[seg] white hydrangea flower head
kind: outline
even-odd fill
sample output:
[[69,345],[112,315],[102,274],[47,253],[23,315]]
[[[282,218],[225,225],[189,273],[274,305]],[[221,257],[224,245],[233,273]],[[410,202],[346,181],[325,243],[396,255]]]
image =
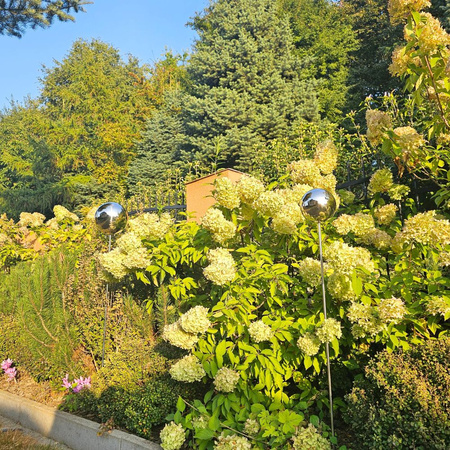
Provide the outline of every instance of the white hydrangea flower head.
[[198,333],[205,333],[209,328],[211,324],[208,315],[209,309],[205,307],[199,305],[192,308],[182,315],[179,320],[181,328],[186,332],[195,334]]
[[222,245],[234,237],[236,233],[236,227],[232,222],[227,220],[219,209],[215,208],[209,208],[205,214],[202,219],[202,226],[211,232],[213,240],[214,240]]
[[318,430],[310,423],[308,427],[300,429],[292,438],[293,444],[293,450],[331,450],[331,445],[329,441],[319,434]]
[[260,425],[259,422],[255,419],[248,418],[245,423],[244,426],[244,433],[251,436],[257,435],[260,429]]
[[197,417],[194,417],[192,420],[192,426],[193,426],[195,430],[205,429],[208,428],[208,423],[209,419],[205,418],[205,416],[201,416]]
[[321,342],[315,334],[311,333],[305,333],[305,335],[299,337],[297,341],[297,346],[305,355],[309,356],[313,356],[317,354],[320,348]]
[[373,217],[370,215],[362,213],[357,213],[353,215],[343,214],[337,218],[333,221],[333,225],[338,233],[342,235],[346,235],[351,232],[358,236],[364,236],[368,232],[372,230],[375,226]]
[[195,345],[198,341],[198,335],[190,333],[186,333],[181,327],[179,321],[172,324],[166,325],[163,330],[162,338],[167,341],[171,344],[182,349],[191,350]]
[[391,172],[388,168],[384,168],[378,170],[371,176],[368,187],[368,191],[371,196],[375,195],[377,193],[387,193],[393,184],[393,176]]
[[249,440],[242,436],[234,435],[230,435],[226,436],[222,433],[218,438],[214,446],[214,450],[251,450],[252,446]]
[[342,335],[342,331],[340,323],[336,319],[332,318],[327,318],[316,330],[316,334],[318,339],[323,343],[330,342],[336,339],[340,339]]
[[179,381],[193,383],[191,382],[200,381],[206,374],[206,373],[202,365],[197,357],[193,355],[187,355],[176,363],[170,368],[169,372],[173,379]]
[[332,273],[327,280],[327,289],[332,297],[339,300],[348,301],[355,300],[358,298],[352,287],[351,279],[348,275],[344,274],[336,273]]
[[394,204],[390,203],[376,208],[374,214],[377,221],[379,225],[386,225],[386,226],[390,225],[396,216],[398,209],[398,207]]
[[145,238],[153,240],[161,240],[168,233],[174,222],[174,220],[170,214],[166,212],[160,215],[153,213],[143,213],[129,220],[128,224],[130,231],[140,238]]
[[304,217],[301,210],[299,204],[291,202],[287,203],[283,207],[278,213],[274,215],[271,223],[271,227],[279,234],[293,235],[297,233],[297,228],[298,224],[304,221]]
[[412,11],[420,11],[432,5],[428,0],[389,0],[388,5],[388,9],[390,20],[392,24],[396,24],[407,18]]
[[264,191],[253,204],[253,205],[257,212],[264,216],[272,217],[276,215],[284,207],[285,203],[283,196],[279,192],[275,191]]
[[423,157],[423,153],[419,150],[425,143],[425,139],[413,128],[409,126],[404,127],[398,127],[393,130],[395,137],[396,142],[399,146],[402,152],[402,158],[405,163],[414,165],[417,161]]
[[[309,285],[315,287],[319,286],[321,283],[321,265],[319,260],[314,259],[310,257],[306,257],[306,258],[298,262],[298,267],[299,273],[303,280]],[[324,271],[326,272],[325,266]]]
[[351,302],[347,312],[348,319],[353,323],[352,332],[355,338],[363,338],[367,336],[374,336],[376,335],[385,328],[385,324],[377,317],[375,308],[372,306],[357,302]]
[[237,184],[238,193],[242,202],[251,205],[265,190],[264,184],[259,180],[253,177],[247,175],[243,175]]
[[407,312],[404,302],[400,299],[393,297],[388,299],[381,299],[378,304],[377,311],[378,309],[378,314],[381,320],[386,323],[395,322],[402,320]]
[[366,111],[367,137],[370,143],[375,146],[381,143],[383,137],[384,131],[392,127],[392,120],[391,116],[387,113],[379,110],[367,109]]
[[314,161],[317,166],[322,173],[326,175],[332,173],[336,169],[338,161],[338,151],[336,147],[332,141],[328,139],[318,144],[314,156]]
[[306,159],[304,159],[297,161],[293,162],[288,165],[288,170],[290,173],[291,178],[294,183],[310,185],[316,187],[316,182],[321,176],[320,170],[315,161]]
[[[417,25],[417,30],[416,34],[418,39],[418,46],[420,46],[421,51],[428,53],[435,53],[438,47],[447,47],[450,43],[450,36],[441,25],[440,21],[429,13],[421,12],[420,15],[421,20]],[[413,40],[411,36],[405,32],[404,34],[405,40],[409,41]]]
[[450,244],[450,222],[446,219],[440,219],[436,217],[436,211],[429,211],[424,213],[420,213],[406,220],[401,233],[402,241],[410,243],[417,242],[422,244],[434,246],[437,244],[444,246]]
[[221,286],[233,280],[236,273],[235,262],[229,250],[222,248],[218,248],[216,249],[212,249],[208,251],[207,257],[210,263],[211,264],[203,269],[204,276],[213,283]]
[[79,220],[78,216],[76,214],[72,213],[64,207],[60,205],[55,205],[53,209],[53,212],[55,216],[56,222],[60,222],[67,218],[76,222],[80,221]]
[[240,204],[240,199],[236,182],[235,182],[228,178],[223,176],[219,176],[214,183],[214,192],[213,190],[214,197],[219,205],[231,210],[237,208]]
[[240,378],[240,374],[232,369],[225,367],[219,369],[214,378],[214,385],[217,390],[221,392],[232,392],[235,388]]
[[117,247],[122,253],[122,264],[129,269],[134,269],[139,268],[144,269],[151,264],[151,260],[148,254],[147,249],[143,246],[141,238],[133,232],[129,232],[122,235],[117,241]]
[[428,298],[426,304],[426,311],[430,314],[434,316],[440,315],[445,316],[450,314],[450,301],[448,297],[437,296],[433,296]]
[[179,450],[182,446],[185,440],[185,432],[181,424],[176,424],[173,422],[165,425],[162,431],[160,432],[161,446],[164,450]]
[[379,229],[375,228],[370,230],[365,234],[358,239],[358,243],[361,243],[367,245],[372,245],[379,250],[386,250],[391,248],[392,242],[392,237],[386,232]]
[[18,225],[20,226],[29,227],[27,226],[34,227],[39,227],[43,225],[45,220],[45,216],[43,214],[37,213],[38,212],[32,213],[22,212],[19,217],[19,220]]
[[123,279],[129,272],[127,268],[124,264],[124,260],[125,256],[121,250],[117,247],[109,252],[101,254],[98,257],[100,263],[103,268],[116,279],[119,280]]
[[306,184],[294,184],[290,190],[289,196],[289,200],[296,203],[301,204],[302,201],[305,194],[309,191],[313,189],[310,185]]
[[250,323],[248,327],[248,330],[251,338],[254,342],[258,343],[266,341],[270,341],[270,339],[275,335],[271,327],[263,322],[262,320],[258,320]]
[[324,257],[333,271],[338,274],[350,276],[356,267],[363,267],[372,272],[373,272],[375,268],[371,256],[370,252],[366,249],[359,247],[353,247],[340,241],[334,241],[324,249]]

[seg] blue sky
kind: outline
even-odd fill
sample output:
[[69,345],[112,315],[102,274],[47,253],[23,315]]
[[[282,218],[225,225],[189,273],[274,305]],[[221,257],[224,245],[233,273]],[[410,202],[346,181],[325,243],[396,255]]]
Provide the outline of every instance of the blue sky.
[[69,52],[74,41],[80,38],[87,40],[99,39],[117,48],[125,59],[129,53],[138,58],[143,63],[151,64],[160,58],[167,48],[178,54],[190,50],[196,36],[195,32],[185,25],[194,14],[209,5],[209,0],[94,0],[93,4],[85,6],[86,13],[74,14],[75,22],[55,22],[47,29],[27,29],[22,39],[0,35],[0,52],[1,58],[0,81],[0,110],[8,106],[11,98],[21,103],[26,95],[36,98],[39,94],[39,79],[42,75],[41,66],[52,67],[54,60],[61,61]]

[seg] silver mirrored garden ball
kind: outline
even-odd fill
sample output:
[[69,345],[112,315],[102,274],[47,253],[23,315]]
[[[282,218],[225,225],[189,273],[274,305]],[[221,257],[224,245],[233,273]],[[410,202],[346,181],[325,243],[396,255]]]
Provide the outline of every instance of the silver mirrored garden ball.
[[336,212],[337,206],[336,200],[333,194],[324,189],[318,188],[309,191],[302,197],[301,208],[304,215],[313,219],[319,222],[326,220],[332,216]]
[[95,213],[95,221],[96,225],[101,232],[107,235],[112,235],[124,229],[126,225],[128,218],[126,211],[120,204],[113,202],[108,202],[103,204],[99,207]]

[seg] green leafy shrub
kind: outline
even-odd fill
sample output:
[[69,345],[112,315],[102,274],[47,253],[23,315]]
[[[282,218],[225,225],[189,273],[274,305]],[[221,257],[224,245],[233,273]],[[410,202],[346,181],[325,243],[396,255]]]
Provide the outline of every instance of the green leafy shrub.
[[450,439],[450,338],[445,339],[428,341],[422,345],[415,346],[409,351],[397,353],[382,352],[367,365],[364,378],[356,381],[353,390],[347,397],[348,405],[347,418],[352,427],[358,443],[354,448],[369,449],[383,449],[387,448],[431,450],[447,450]]

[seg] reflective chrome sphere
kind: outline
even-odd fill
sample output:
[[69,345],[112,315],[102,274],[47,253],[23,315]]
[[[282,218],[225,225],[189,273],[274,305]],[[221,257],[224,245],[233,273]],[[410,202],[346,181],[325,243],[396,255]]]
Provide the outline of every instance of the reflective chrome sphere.
[[95,222],[99,230],[103,233],[109,235],[115,234],[125,228],[128,219],[126,211],[120,204],[113,202],[108,202],[103,204],[99,207],[95,213]]
[[305,216],[320,222],[326,220],[336,212],[337,207],[336,200],[333,194],[324,189],[312,189],[305,194],[302,199],[301,208]]

